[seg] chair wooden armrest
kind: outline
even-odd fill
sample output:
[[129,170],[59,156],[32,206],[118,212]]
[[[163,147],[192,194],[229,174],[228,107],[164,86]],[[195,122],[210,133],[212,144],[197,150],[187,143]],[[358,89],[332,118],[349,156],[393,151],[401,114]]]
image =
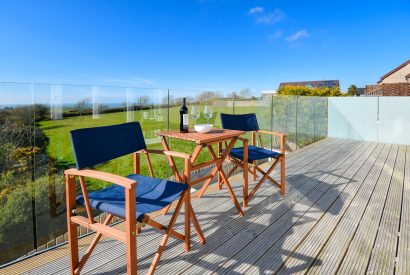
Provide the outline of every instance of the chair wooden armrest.
[[258,130],[257,132],[261,134],[266,134],[279,137],[280,141],[280,150],[283,155],[285,155],[286,151],[286,134],[281,132],[276,132],[264,130]]
[[258,130],[257,132],[264,134],[268,134],[280,137],[281,138],[287,137],[286,136],[286,134],[281,132],[276,132],[264,130]]
[[80,170],[73,168],[64,171],[64,174],[70,176],[75,176],[92,178],[112,183],[116,184],[128,189],[132,189],[136,187],[137,184],[136,181],[132,180],[128,178],[112,174],[105,172],[87,169],[83,170]]
[[192,156],[186,153],[179,152],[173,151],[168,151],[160,149],[145,149],[147,150],[142,150],[147,153],[159,154],[171,156],[177,157],[185,159],[190,159],[191,157]]

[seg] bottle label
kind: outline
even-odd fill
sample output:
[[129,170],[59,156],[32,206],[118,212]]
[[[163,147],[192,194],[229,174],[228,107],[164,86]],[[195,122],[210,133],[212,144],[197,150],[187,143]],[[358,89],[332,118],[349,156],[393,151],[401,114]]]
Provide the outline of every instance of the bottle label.
[[188,114],[183,114],[183,125],[185,129],[185,127],[188,128],[189,120],[189,118]]

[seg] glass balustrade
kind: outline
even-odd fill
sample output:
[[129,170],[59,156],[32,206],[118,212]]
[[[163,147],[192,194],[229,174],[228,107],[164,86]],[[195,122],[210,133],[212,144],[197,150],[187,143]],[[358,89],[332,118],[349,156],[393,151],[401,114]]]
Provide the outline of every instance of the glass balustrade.
[[[0,83],[0,265],[4,264],[34,251],[40,251],[64,242],[66,229],[64,169],[75,166],[69,133],[75,129],[109,125],[133,121],[140,121],[148,148],[162,149],[161,139],[156,135],[159,131],[179,129],[179,110],[183,97],[187,98],[190,128],[197,124],[210,122],[215,127],[221,127],[220,113],[240,114],[247,113],[256,113],[260,129],[285,132],[287,136],[287,150],[292,151],[307,145],[327,136],[327,98],[317,98],[264,95],[250,91],[236,93],[229,91],[208,91],[101,86],[34,83]],[[126,175],[132,172],[132,157],[122,157],[99,166],[98,169],[122,175]],[[166,157],[152,155],[151,160],[155,167],[155,177],[171,177]],[[192,152],[194,145],[185,142],[171,141],[170,145],[173,150]],[[278,140],[265,135],[258,144],[268,148],[279,148]],[[87,186],[89,191],[97,190],[105,187],[107,183],[89,180]],[[147,164],[143,156],[141,174],[149,175]],[[194,106],[200,112],[198,118],[190,112]],[[182,168],[182,163],[178,160],[177,165]],[[81,230],[80,234],[87,234],[86,230]],[[200,155],[204,159],[210,156]],[[96,217],[101,213],[95,212]]]

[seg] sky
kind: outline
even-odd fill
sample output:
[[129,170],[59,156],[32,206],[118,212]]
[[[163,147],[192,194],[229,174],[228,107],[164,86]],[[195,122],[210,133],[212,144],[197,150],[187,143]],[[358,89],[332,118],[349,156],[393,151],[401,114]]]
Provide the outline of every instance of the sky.
[[279,82],[328,79],[340,79],[343,91],[351,84],[359,86],[375,83],[384,74],[410,58],[410,0],[372,1],[319,1],[273,0],[269,1],[247,0],[179,0],[171,1],[148,0],[121,1],[39,0],[0,0],[0,81],[60,83],[124,86],[171,89],[237,91],[246,87],[255,92],[278,88]]

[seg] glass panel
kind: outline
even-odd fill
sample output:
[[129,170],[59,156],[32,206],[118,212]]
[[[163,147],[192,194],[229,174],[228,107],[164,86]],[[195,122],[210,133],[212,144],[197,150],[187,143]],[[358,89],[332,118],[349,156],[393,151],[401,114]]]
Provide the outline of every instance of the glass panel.
[[34,113],[32,85],[28,84],[6,83],[0,83],[0,202],[0,265],[15,259],[31,251],[36,247],[35,230],[35,213],[33,207],[35,203],[35,190],[33,187],[35,166],[33,164],[35,156],[38,152],[35,146],[34,137],[37,129],[34,123]]
[[[38,245],[44,248],[54,245],[56,238],[67,232],[65,210],[65,189],[63,171],[68,168],[75,166],[74,156],[72,150],[69,132],[75,129],[107,125],[125,122],[126,118],[124,113],[126,100],[125,89],[114,87],[82,86],[71,85],[35,84],[35,100],[38,111],[44,115],[36,117],[36,124],[39,128],[37,132],[36,145],[43,154],[36,158],[36,175],[35,179],[36,199],[35,207],[37,227],[37,239]],[[123,174],[132,165],[118,165],[116,161],[102,166],[102,170],[119,174]],[[88,190],[92,191],[100,189],[109,184],[89,179],[87,186]]]
[[345,138],[358,140],[377,141],[377,115],[378,101],[377,97],[330,97],[328,100],[328,116],[329,124],[328,133],[328,137]]
[[[168,117],[169,112],[168,105],[172,106],[176,103],[170,98],[168,98],[168,90],[160,89],[152,89],[130,88],[128,90],[128,95],[133,95],[134,101],[134,110],[133,119],[140,122],[144,135],[145,140],[148,148],[153,149],[162,149],[161,139],[157,135],[158,132],[166,130],[170,127]],[[155,176],[161,178],[168,177],[169,171],[168,172],[167,158],[161,155],[151,154],[150,159],[154,167]],[[146,159],[143,155],[141,158],[141,174],[146,175],[150,175]],[[131,161],[129,157],[126,161]]]
[[[285,132],[287,136],[287,149],[291,151],[324,137],[327,133],[327,99],[287,96],[262,95],[245,89],[238,93],[213,91],[173,90],[71,85],[37,84],[20,84],[0,83],[0,121],[1,125],[0,138],[0,241],[0,263],[4,263],[26,254],[37,247],[45,248],[63,240],[62,236],[66,231],[64,170],[75,165],[69,132],[74,129],[110,125],[133,121],[140,121],[148,148],[163,148],[157,133],[164,130],[179,130],[179,111],[183,97],[187,98],[190,126],[207,122],[204,112],[206,106],[212,107],[208,121],[216,127],[221,127],[220,113],[256,113],[260,129]],[[128,175],[132,170],[132,158],[128,155],[98,166],[97,169],[121,175]],[[169,166],[166,157],[158,155],[151,155],[151,161],[154,167],[155,176],[163,178],[170,176]],[[192,153],[196,145],[192,143],[170,139],[169,143],[172,150]],[[267,148],[280,148],[279,140],[263,134],[262,145]],[[98,190],[110,184],[99,181],[87,180],[88,191]],[[141,174],[150,175],[145,156],[141,158]],[[191,112],[195,105],[201,114],[195,123]],[[210,159],[209,152],[203,151],[200,155],[198,162]],[[178,168],[182,169],[183,160],[176,159]],[[199,173],[207,173],[206,169]]]
[[[297,111],[297,97],[293,96],[273,96],[272,101],[272,130],[282,132],[287,133],[286,140],[287,151],[293,151],[297,149],[297,140],[296,129],[297,123],[296,119]],[[279,147],[277,140],[273,147]]]
[[310,97],[300,96],[298,97],[297,106],[297,148],[301,148],[305,146],[314,142],[315,136],[315,97]]
[[397,144],[410,145],[410,97],[379,97],[379,142],[392,143]]
[[328,126],[327,115],[328,108],[327,103],[327,98],[323,97],[315,97],[315,103],[314,101],[315,111],[315,115],[314,113],[315,120],[314,127],[315,125],[314,134],[314,141],[316,141],[324,138],[327,137],[327,130]]

